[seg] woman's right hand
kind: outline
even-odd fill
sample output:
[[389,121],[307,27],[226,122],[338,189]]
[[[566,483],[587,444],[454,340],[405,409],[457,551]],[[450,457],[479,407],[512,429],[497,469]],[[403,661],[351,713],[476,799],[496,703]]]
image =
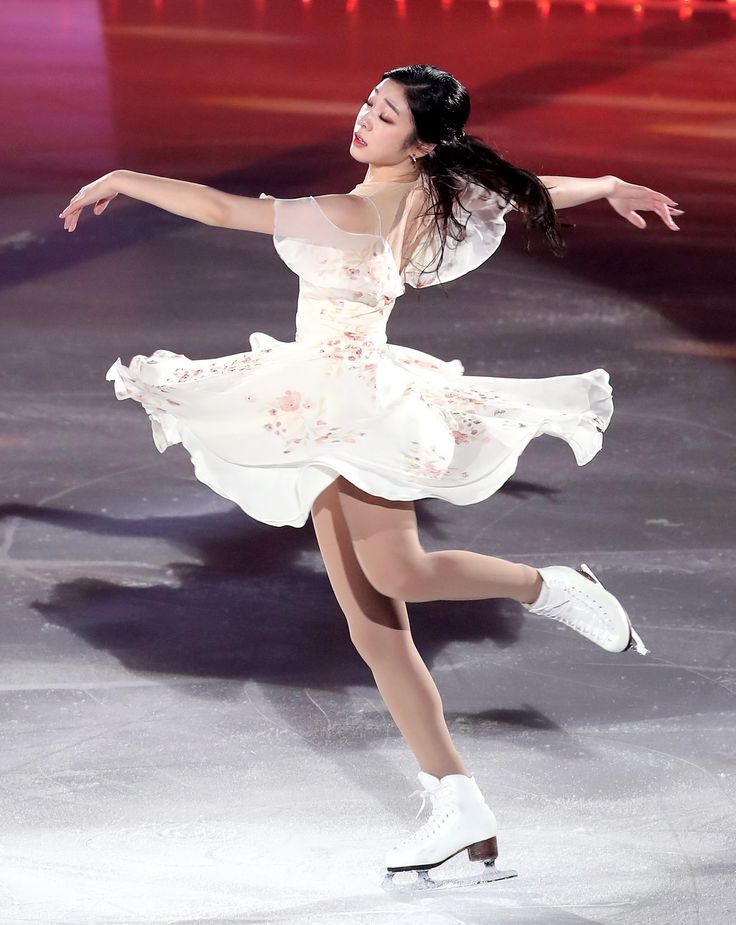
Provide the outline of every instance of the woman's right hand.
[[99,215],[103,212],[111,200],[119,194],[115,186],[116,171],[113,171],[81,188],[79,192],[73,197],[66,208],[59,214],[59,218],[64,218],[64,228],[71,232],[75,229],[82,210],[86,205],[93,205],[93,213]]

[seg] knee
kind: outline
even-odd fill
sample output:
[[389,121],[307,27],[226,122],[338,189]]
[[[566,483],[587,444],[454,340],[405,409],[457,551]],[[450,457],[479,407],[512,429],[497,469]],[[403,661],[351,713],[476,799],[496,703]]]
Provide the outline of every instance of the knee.
[[350,636],[353,644],[356,650],[364,662],[370,667],[375,667],[385,662],[390,654],[389,643],[378,634],[374,634],[362,632],[351,632]]
[[366,563],[363,569],[369,582],[381,594],[387,597],[408,602],[423,600],[422,591],[424,569],[421,558],[415,557],[407,560],[386,558],[379,563]]
[[350,627],[350,638],[356,650],[364,662],[373,670],[390,664],[401,656],[410,640],[406,631],[382,626],[363,626],[359,629]]

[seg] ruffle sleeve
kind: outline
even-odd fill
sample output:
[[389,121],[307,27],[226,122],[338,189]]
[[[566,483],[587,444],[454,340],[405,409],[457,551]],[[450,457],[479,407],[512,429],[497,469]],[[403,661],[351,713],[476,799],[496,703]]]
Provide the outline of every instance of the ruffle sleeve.
[[362,295],[369,293],[381,294],[395,289],[398,281],[390,260],[386,259],[387,243],[380,233],[378,215],[375,215],[376,233],[348,231],[339,224],[348,224],[347,214],[341,223],[341,195],[319,197],[330,208],[331,220],[315,197],[309,196],[291,199],[278,198],[262,192],[258,198],[274,199],[274,224],[273,243],[278,254],[285,264],[304,281],[311,285],[341,292],[351,296],[357,291]]
[[477,184],[470,183],[459,199],[463,206],[470,211],[470,215],[461,209],[456,209],[456,216],[461,223],[467,222],[465,238],[461,241],[456,241],[448,234],[440,267],[436,265],[441,246],[439,235],[435,230],[412,255],[404,273],[405,281],[415,288],[421,288],[451,281],[477,268],[497,250],[506,231],[505,214],[517,206],[513,199],[507,202],[497,193]]

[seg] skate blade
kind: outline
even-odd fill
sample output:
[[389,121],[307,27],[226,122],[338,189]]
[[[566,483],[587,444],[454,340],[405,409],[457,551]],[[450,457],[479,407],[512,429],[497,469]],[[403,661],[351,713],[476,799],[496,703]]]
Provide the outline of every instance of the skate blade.
[[448,878],[441,880],[432,880],[427,869],[416,871],[416,879],[407,883],[395,883],[394,878],[397,873],[408,874],[412,872],[387,872],[381,885],[386,892],[402,895],[420,893],[429,891],[455,889],[475,886],[518,876],[518,872],[514,870],[498,870],[491,861],[484,865],[484,869],[466,877]]
[[636,652],[642,655],[649,654],[650,650],[645,645],[640,637],[631,625],[630,628],[631,637],[627,649],[634,648]]

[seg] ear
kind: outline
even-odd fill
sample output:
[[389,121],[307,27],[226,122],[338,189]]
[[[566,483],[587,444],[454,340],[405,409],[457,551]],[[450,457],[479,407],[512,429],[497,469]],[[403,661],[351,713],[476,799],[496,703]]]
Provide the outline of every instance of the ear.
[[437,144],[431,143],[420,143],[417,145],[417,149],[415,153],[417,157],[422,157],[434,150]]

